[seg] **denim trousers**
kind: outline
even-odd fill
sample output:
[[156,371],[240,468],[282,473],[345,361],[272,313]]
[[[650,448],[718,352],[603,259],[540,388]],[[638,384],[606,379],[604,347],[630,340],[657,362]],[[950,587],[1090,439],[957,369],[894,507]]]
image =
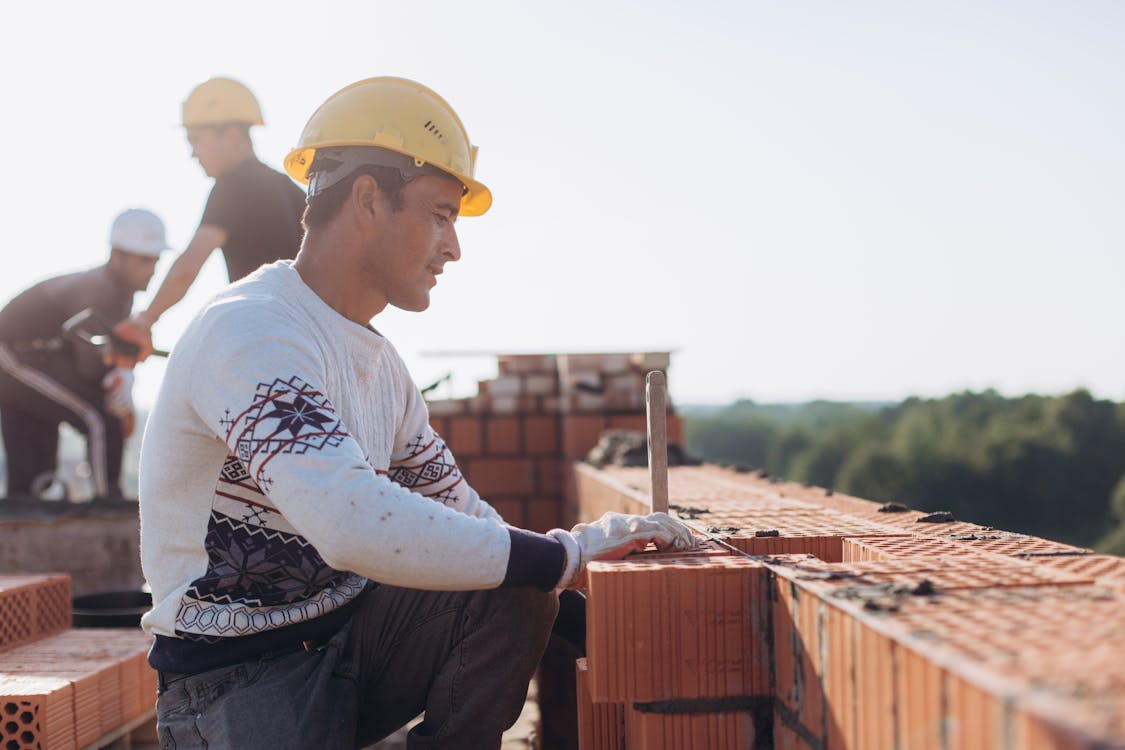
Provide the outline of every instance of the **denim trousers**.
[[514,723],[521,712],[529,684],[548,641],[558,606],[558,596],[526,587],[464,592],[423,591],[380,585],[365,591],[350,621],[325,644],[276,656],[269,656],[165,681],[157,702],[159,738],[163,749],[302,750],[365,747],[388,735],[424,712],[424,720],[411,729],[407,746],[412,750],[444,749],[487,750],[500,747],[502,733]]

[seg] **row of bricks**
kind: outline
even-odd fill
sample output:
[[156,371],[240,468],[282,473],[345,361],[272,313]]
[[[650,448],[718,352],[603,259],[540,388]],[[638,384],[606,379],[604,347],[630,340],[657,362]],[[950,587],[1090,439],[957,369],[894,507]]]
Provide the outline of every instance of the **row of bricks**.
[[[435,432],[443,437],[458,460],[475,457],[513,457],[517,456],[560,457],[572,460],[584,458],[606,430],[625,430],[643,432],[647,429],[645,414],[572,415],[560,416],[536,415],[502,416],[494,415],[431,416],[430,423]],[[683,421],[675,415],[668,418],[668,440],[673,443],[681,443],[683,438]]]
[[609,374],[615,374],[634,371],[646,373],[652,370],[666,370],[670,362],[670,354],[666,352],[639,352],[635,353],[583,353],[561,354],[498,354],[498,371],[501,376],[515,374],[541,374],[591,372]]
[[[819,585],[855,586],[857,581],[816,576],[828,570],[847,573],[847,566],[831,566],[807,559],[791,566],[798,575],[811,575],[815,583],[784,581],[772,597],[762,593],[762,566],[743,558],[651,558],[592,564],[589,576],[589,655],[594,668],[588,678],[591,700],[596,704],[756,695],[772,692],[761,670],[772,661],[775,671],[773,688],[782,704],[777,732],[798,742],[845,747],[1007,747],[1009,738],[993,732],[998,715],[992,708],[982,714],[977,696],[957,704],[957,696],[975,695],[977,689],[952,672],[946,679],[953,698],[942,697],[940,721],[934,723],[929,713],[919,718],[895,707],[908,698],[926,703],[927,689],[885,659],[887,649],[902,648],[850,612],[826,605],[813,589],[806,592],[801,606],[800,588]],[[1006,716],[1007,726],[1062,736],[1080,734],[1082,729],[1021,709]],[[917,566],[867,564],[867,569],[897,583],[914,582]],[[933,561],[929,578],[948,581],[969,570],[969,565],[945,569]],[[1008,560],[987,560],[996,569],[1015,563],[1037,583],[1035,567]],[[953,584],[967,587],[995,585],[986,574]],[[767,632],[773,632],[773,654],[752,653],[768,641]],[[994,709],[1006,703],[1002,695],[990,694]],[[1027,582],[1011,579],[1005,583],[1018,586]]]
[[[1125,741],[1122,710],[1125,705],[1125,686],[1115,668],[1081,659],[1081,649],[1061,648],[1069,654],[1036,673],[1017,667],[1045,663],[1036,649],[1037,638],[1021,627],[992,637],[984,649],[961,649],[952,655],[948,645],[973,641],[988,629],[966,628],[963,616],[971,613],[995,623],[1028,622],[1004,603],[1028,590],[996,588],[959,591],[935,599],[900,600],[893,609],[882,609],[878,615],[840,603],[815,587],[854,586],[854,581],[813,583],[779,578],[773,619],[775,676],[780,716],[792,742],[779,747],[951,748],[1098,747]],[[1067,619],[1087,621],[1107,615],[1078,605],[1081,586],[1053,590]],[[1060,686],[1068,676],[1085,684],[1073,694],[1099,697],[1070,699],[1056,690],[1044,706],[1044,689]],[[948,628],[936,627],[935,609],[959,598],[964,606],[947,618]],[[1004,643],[1021,658],[1000,665],[989,659]],[[1098,670],[1119,679],[1097,683],[1086,678]],[[904,608],[916,615],[908,622],[896,621]],[[1057,632],[1048,640],[1056,645],[1066,640]],[[1113,643],[1107,631],[1099,642]],[[1112,618],[1119,629],[1121,615]],[[986,606],[991,597],[999,606]]]
[[[905,536],[910,538],[883,539],[864,547],[844,548],[843,554],[865,555],[854,559],[885,559],[910,555],[969,555],[994,553],[1028,560],[1051,567],[1097,570],[1096,582],[1119,589],[1125,587],[1125,560],[1112,556],[1094,556],[1091,550],[1031,536],[1000,531],[975,524],[946,520],[916,511],[886,512],[887,507],[855,498],[830,494],[820,489],[767,481],[755,475],[708,466],[696,467],[674,467],[669,474],[669,491],[674,507],[680,507],[680,515],[707,526],[767,525],[771,519],[761,511],[786,511],[776,523],[780,538],[804,533],[798,528],[785,528],[784,518],[790,515],[797,527],[811,509],[838,511],[850,519],[879,525],[879,536]],[[632,495],[647,496],[649,480],[645,469],[612,467],[591,475],[585,486],[629,487]],[[813,542],[759,541],[748,543],[735,541],[749,534],[736,532],[731,542],[754,554],[819,553]],[[852,536],[864,533],[855,526],[841,526],[833,533]],[[601,499],[601,505],[614,505],[602,490],[590,492]],[[832,551],[827,559],[842,559]]]
[[86,747],[152,708],[156,693],[156,674],[146,662],[151,639],[137,628],[70,630],[18,647],[0,657],[0,746],[6,750],[59,749]]
[[645,391],[636,392],[630,391],[615,391],[607,393],[591,393],[584,391],[565,392],[557,395],[495,395],[491,393],[464,398],[429,400],[427,404],[430,415],[440,417],[467,415],[485,416],[490,415],[556,415],[608,413],[623,414],[634,413],[645,408]]
[[578,741],[579,750],[625,750],[628,746],[650,750],[710,750],[716,748],[749,748],[758,747],[754,716],[748,709],[717,712],[659,713],[639,711],[633,704],[593,702],[590,695],[587,659],[581,658],[576,661],[577,687]]
[[[1003,555],[981,552],[968,555],[962,560],[959,570],[955,561],[915,558],[905,558],[910,563],[908,567],[901,561],[883,564],[892,569],[877,571],[866,570],[867,575],[876,577],[872,584],[891,584],[896,581],[902,584],[902,575],[907,572],[906,580],[927,580],[933,585],[935,579],[940,585],[948,588],[963,587],[1030,586],[1049,587],[1063,581],[1053,577],[1040,566],[1033,566],[1019,559],[1020,549],[1026,549],[1027,544],[1036,544],[1034,537],[1021,537],[1017,535],[1002,535],[1000,539],[980,540],[986,542],[1001,541],[1012,549],[1002,549]],[[961,705],[965,714],[960,720],[943,713],[938,734],[939,741],[946,744],[927,744],[921,741],[910,740],[900,747],[1007,747],[1002,743],[1039,741],[1053,742],[1068,738],[1078,743],[1072,747],[1088,747],[1081,738],[1082,730],[1074,727],[1074,722],[1060,716],[1041,706],[1034,711],[1027,710],[1026,706],[1034,703],[1025,692],[1023,701],[1015,708],[993,694],[989,695],[1008,713],[1001,715],[1006,728],[1000,736],[984,725],[982,731],[960,731],[958,721],[967,725],[981,722],[972,718],[973,711],[982,704],[978,699],[963,699],[965,695],[972,695],[972,690],[977,688],[959,675],[953,674],[951,681],[953,698],[943,698],[946,702]],[[603,485],[618,485],[597,490],[598,483],[596,473],[590,470],[580,470],[576,472],[580,492],[583,484],[595,488],[592,495],[603,495],[598,501],[604,505],[607,501],[604,496],[618,496],[620,500],[633,501],[641,494],[637,489],[636,482],[631,486],[620,484],[620,470],[605,472],[612,476],[612,481],[603,481]],[[813,736],[801,722],[786,724],[781,718],[786,716],[785,712],[778,712],[778,723],[774,731],[778,747],[806,747],[811,736],[823,738],[823,734]],[[841,733],[838,738],[850,737],[843,747],[891,747],[884,744],[871,744],[884,741],[886,737],[873,730],[866,732],[864,742],[859,742],[854,726],[848,733]],[[1013,616],[1016,623],[1034,615],[1019,613],[1006,604],[1001,604],[993,614],[994,621],[1011,623]],[[1046,672],[1064,670],[1066,659],[1056,660],[1037,658],[1043,654],[1036,654],[1035,662],[1048,666],[1038,671],[1045,673],[1036,675],[1037,679],[1051,678]],[[1053,554],[1049,552],[1041,557],[1023,558],[1040,562],[1048,560],[1053,562],[1065,560],[1075,565],[1084,555]],[[916,631],[934,620],[933,607],[918,609],[918,621],[913,624]],[[1082,607],[1076,613],[1073,608],[1064,607],[1061,603],[1074,598],[1063,593],[1058,610],[1067,614],[1065,618],[1072,626],[1074,616],[1082,617]],[[1103,713],[1099,716],[1101,737],[1120,737],[1105,717],[1109,714]],[[898,733],[898,737],[917,738],[917,729],[915,725],[909,724],[890,730]],[[1078,690],[1083,686],[1076,682],[1084,671],[1097,671],[1097,666],[1072,671],[1070,688]],[[831,576],[853,576],[862,570],[855,570],[853,565],[853,570],[811,571],[815,573],[826,573]],[[904,542],[928,543],[934,540],[903,539],[880,539],[879,543]],[[926,695],[926,687],[913,686],[907,691],[911,696]],[[1019,636],[1007,629],[1000,629],[1003,633],[1002,638],[1019,642]],[[1015,591],[1022,591],[1026,589],[1000,589],[1007,595],[1004,601],[1009,603]],[[1098,562],[1097,569],[1103,570],[1114,568],[1110,560]],[[948,637],[957,640],[957,627],[955,623],[948,628]],[[965,650],[965,655],[981,664],[980,654]],[[1077,708],[1071,707],[1064,714],[1081,715],[1081,705]],[[876,506],[872,504],[865,507],[859,506],[859,512],[873,512]],[[973,606],[966,603],[961,616],[971,615]],[[1070,581],[1077,584],[1090,576],[1071,576]],[[585,496],[579,496],[580,508],[587,505]],[[678,468],[673,470],[673,477],[688,470]],[[1068,686],[1065,680],[1054,679],[1056,685]],[[673,494],[673,501],[683,501],[687,498]],[[1110,653],[1110,659],[1101,661],[1102,665],[1115,662]],[[591,632],[591,648],[595,648],[596,639]],[[1100,612],[1090,611],[1091,617],[1101,617]],[[1116,694],[1125,693],[1125,688],[1118,686]],[[1062,633],[1054,633],[1054,638],[1066,638]],[[898,711],[897,704],[891,701],[892,711]],[[902,678],[896,670],[891,679]],[[1069,594],[1078,589],[1063,587]],[[591,604],[592,609],[596,607],[592,593]],[[916,653],[926,653],[925,648],[919,648]],[[1107,635],[1101,638],[1102,643],[1109,640]],[[925,578],[919,578],[917,573],[925,573]],[[877,563],[867,563],[868,567],[873,566],[877,567]],[[726,472],[729,480],[734,472]],[[801,575],[811,575],[807,569]],[[993,717],[996,712],[984,712]],[[775,667],[780,661],[774,657]],[[1026,673],[1022,684],[1026,687]],[[1040,747],[1028,743],[1026,747]],[[1060,702],[1055,702],[1054,707],[1060,706]],[[1055,747],[1044,743],[1044,747]],[[1105,597],[1103,592],[1096,596]],[[936,571],[937,566],[945,566]],[[983,568],[991,568],[991,573]],[[1119,653],[1115,661],[1120,661]],[[916,608],[925,606],[919,603]],[[1111,678],[1108,685],[1113,686]],[[1097,555],[1104,558],[1109,555]],[[983,738],[978,741],[971,738]],[[978,531],[983,527],[975,527]],[[982,591],[974,591],[979,595]]]
[[71,582],[69,576],[61,575],[0,575],[0,652],[69,628],[71,621]]

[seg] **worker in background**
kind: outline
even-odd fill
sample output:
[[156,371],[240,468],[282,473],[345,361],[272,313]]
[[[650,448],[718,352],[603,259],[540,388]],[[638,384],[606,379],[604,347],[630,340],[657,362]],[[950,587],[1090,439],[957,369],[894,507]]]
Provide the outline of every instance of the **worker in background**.
[[116,216],[110,231],[110,257],[105,264],[89,270],[47,279],[19,294],[0,311],[0,420],[6,457],[8,499],[28,498],[38,494],[37,481],[51,481],[57,466],[59,424],[65,421],[84,434],[96,500],[121,499],[120,476],[124,440],[132,433],[134,418],[131,394],[133,375],[131,368],[107,364],[105,351],[90,343],[90,334],[104,336],[112,325],[130,315],[134,293],[146,289],[160,253],[167,248],[164,225],[156,215],[144,209],[129,209]]
[[474,178],[475,151],[460,120],[444,99],[420,84],[397,78],[373,78],[337,91],[313,114],[285,165],[291,176],[309,185],[303,246],[295,262],[278,261],[223,291],[196,317],[176,345],[142,444],[140,497],[142,565],[154,599],[141,624],[155,639],[148,661],[159,671],[158,725],[163,743],[180,748],[351,748],[369,745],[425,713],[408,737],[409,748],[495,748],[518,717],[557,613],[558,591],[581,583],[589,560],[622,556],[653,541],[661,548],[689,548],[692,532],[665,513],[642,516],[608,514],[596,522],[540,534],[512,527],[467,484],[445,442],[430,429],[426,404],[394,347],[369,322],[389,306],[423,312],[446,264],[461,259],[455,221],[487,212],[492,194]]
[[236,80],[218,77],[196,86],[182,106],[182,121],[193,154],[207,175],[215,180],[196,232],[186,248],[175,260],[147,308],[119,324],[116,335],[140,346],[140,360],[152,352],[151,329],[163,313],[183,298],[210,254],[221,247],[230,281],[236,281],[266,263],[294,257],[301,242],[301,217],[304,207],[304,193],[291,179],[257,160],[249,128],[264,124],[259,104],[250,90]]

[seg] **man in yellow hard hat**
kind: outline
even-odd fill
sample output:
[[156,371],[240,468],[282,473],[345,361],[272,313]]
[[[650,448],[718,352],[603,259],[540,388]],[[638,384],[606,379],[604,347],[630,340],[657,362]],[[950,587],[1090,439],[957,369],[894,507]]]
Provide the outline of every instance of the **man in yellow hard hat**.
[[642,516],[608,514],[596,522],[540,534],[511,527],[466,483],[446,443],[430,429],[425,403],[395,349],[369,322],[388,306],[424,311],[446,264],[462,257],[454,222],[489,210],[492,193],[474,177],[474,149],[457,114],[436,92],[399,77],[363,80],[330,96],[312,116],[285,164],[291,176],[309,185],[305,240],[295,262],[274,263],[222,292],[194,321],[178,342],[145,433],[141,461],[142,562],[154,602],[141,624],[156,638],[148,660],[159,672],[158,724],[164,744],[181,748],[349,748],[366,746],[425,712],[408,737],[409,748],[499,748],[502,732],[517,719],[558,610],[558,591],[577,584],[589,560],[620,555],[653,541],[663,548],[692,546],[691,531],[665,513]]
[[159,254],[167,248],[164,225],[156,215],[144,209],[129,209],[116,216],[110,231],[110,256],[106,263],[91,269],[47,279],[20,293],[0,311],[0,415],[6,458],[8,499],[35,497],[44,483],[51,483],[57,466],[58,426],[65,421],[84,434],[96,499],[119,499],[123,442],[133,430],[132,369],[108,365],[94,337],[104,337],[108,327],[128,316],[135,292],[144,290],[152,277]]
[[255,155],[249,128],[264,124],[259,104],[248,88],[234,79],[217,77],[198,85],[183,103],[182,120],[192,152],[207,175],[215,181],[193,238],[172,265],[148,307],[123,322],[116,330],[117,335],[142,347],[141,359],[151,351],[151,328],[164,312],[182,299],[212,252],[221,247],[230,281],[236,281],[266,263],[295,257],[302,236],[300,218],[304,208],[304,193],[288,177],[262,163]]

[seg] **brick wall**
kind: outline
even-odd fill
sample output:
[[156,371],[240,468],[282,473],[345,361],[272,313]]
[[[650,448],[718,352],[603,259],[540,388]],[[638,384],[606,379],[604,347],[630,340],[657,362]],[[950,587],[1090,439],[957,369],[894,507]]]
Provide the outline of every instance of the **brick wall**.
[[[1125,559],[1045,540],[910,511],[896,512],[868,501],[710,466],[671,468],[669,478],[672,508],[710,542],[693,557],[647,552],[615,562],[593,562],[588,569],[588,659],[578,667],[582,747],[707,748],[859,749],[1092,750],[1125,746]],[[638,508],[649,491],[647,469],[575,467],[575,489],[582,512]]]
[[[548,354],[499,355],[497,378],[479,382],[476,397],[429,401],[432,427],[446,440],[470,484],[512,524],[539,532],[574,524],[577,510],[566,503],[570,462],[584,458],[606,429],[645,430],[645,375],[652,370],[668,371],[669,353]],[[669,442],[682,442],[682,420],[669,409],[668,428]]]

